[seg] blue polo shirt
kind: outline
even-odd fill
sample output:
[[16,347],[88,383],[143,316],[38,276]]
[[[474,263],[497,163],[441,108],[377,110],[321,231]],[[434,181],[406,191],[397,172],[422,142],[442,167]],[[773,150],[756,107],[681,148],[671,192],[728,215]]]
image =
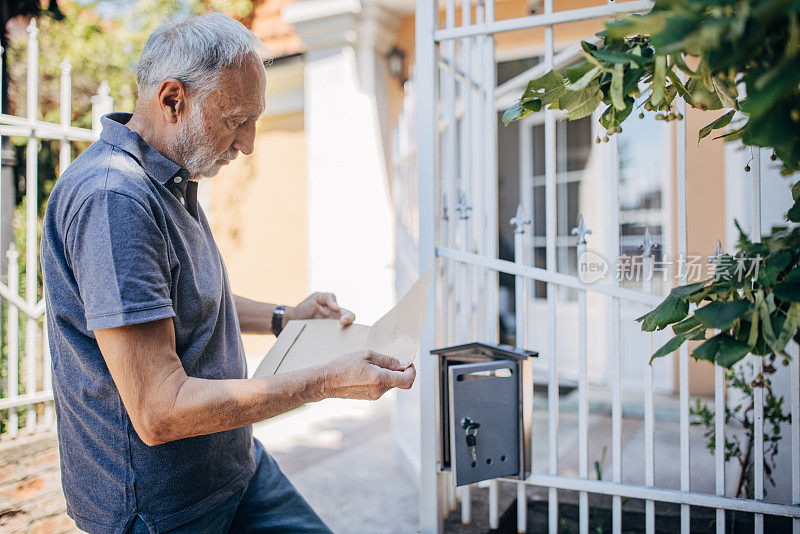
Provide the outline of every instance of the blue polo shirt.
[[174,528],[205,513],[246,487],[255,469],[251,427],[247,427],[150,446],[144,445],[135,431],[99,349],[93,331],[167,318],[173,319],[177,353],[188,376],[209,379],[245,379],[246,367],[240,331],[226,270],[203,211],[197,203],[197,184],[188,180],[186,171],[148,145],[140,136],[125,126],[131,114],[110,114],[102,118],[102,137],[76,158],[56,184],[49,199],[43,223],[41,251],[63,486],[69,514],[81,529],[91,532],[124,532],[138,514],[154,532]]

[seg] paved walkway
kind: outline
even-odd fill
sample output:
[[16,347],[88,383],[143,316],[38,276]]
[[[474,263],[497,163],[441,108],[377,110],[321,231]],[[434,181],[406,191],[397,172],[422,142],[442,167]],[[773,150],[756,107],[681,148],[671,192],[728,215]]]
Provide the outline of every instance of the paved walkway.
[[284,472],[334,532],[355,534],[412,533],[417,532],[418,516],[418,495],[415,482],[402,464],[391,431],[393,397],[391,393],[376,402],[330,399],[300,408],[272,419],[254,425],[254,435],[276,459]]

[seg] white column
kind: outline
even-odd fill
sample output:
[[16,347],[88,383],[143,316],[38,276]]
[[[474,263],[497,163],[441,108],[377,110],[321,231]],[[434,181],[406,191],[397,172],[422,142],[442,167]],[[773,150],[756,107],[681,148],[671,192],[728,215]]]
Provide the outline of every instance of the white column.
[[393,255],[394,230],[385,151],[388,127],[380,119],[385,103],[381,97],[385,92],[381,90],[388,76],[385,57],[394,34],[393,24],[400,18],[371,3],[349,0],[308,0],[287,6],[283,11],[284,18],[293,25],[307,47],[305,70],[305,129],[307,145],[307,231],[309,290],[335,292],[341,304],[353,310],[359,322],[371,323],[390,308],[394,300]]

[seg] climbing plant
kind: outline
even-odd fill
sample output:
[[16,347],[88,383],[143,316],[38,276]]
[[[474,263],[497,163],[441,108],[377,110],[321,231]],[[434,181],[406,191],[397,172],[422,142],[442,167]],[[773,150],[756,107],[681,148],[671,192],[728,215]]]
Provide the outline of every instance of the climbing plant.
[[[600,122],[606,131],[600,142],[621,131],[624,121],[653,112],[660,121],[683,120],[675,106],[676,98],[697,109],[727,111],[699,131],[698,141],[723,127],[716,138],[739,140],[747,146],[772,148],[772,161],[779,161],[786,176],[800,168],[800,0],[657,0],[649,13],[607,22],[596,42],[581,42],[582,61],[559,72],[554,69],[529,82],[520,98],[503,116],[505,124],[546,109],[564,111],[570,120],[583,118],[603,106]],[[638,319],[644,331],[661,330],[671,325],[675,336],[650,358],[666,356],[688,340],[706,340],[694,349],[693,356],[730,367],[749,353],[762,355],[776,353],[788,362],[787,345],[793,337],[800,342],[800,229],[790,224],[753,243],[742,231],[736,253],[719,255],[714,278],[674,288],[658,307]],[[800,180],[792,188],[793,205],[785,217],[789,223],[800,223]],[[690,314],[690,303],[699,307]]]

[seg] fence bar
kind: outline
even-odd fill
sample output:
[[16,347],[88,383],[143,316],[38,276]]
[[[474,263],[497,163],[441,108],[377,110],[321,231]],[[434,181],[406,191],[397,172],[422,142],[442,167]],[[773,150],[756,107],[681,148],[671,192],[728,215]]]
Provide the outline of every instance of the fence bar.
[[[515,343],[517,347],[527,348],[527,296],[526,279],[518,275],[515,279]],[[517,207],[516,215],[509,222],[514,228],[514,260],[516,264],[525,265],[525,227],[531,225],[531,219],[527,217],[521,203]],[[517,532],[522,533],[526,532],[527,508],[527,500],[524,481],[517,481]]]
[[[469,264],[462,263],[457,266],[458,271],[457,298],[460,328],[459,329],[459,342],[464,343],[468,341],[468,322],[470,302],[467,290],[468,286]],[[471,209],[463,192],[458,205],[461,235],[462,240],[460,246],[466,251],[468,250],[469,236],[469,213]],[[471,485],[466,485],[458,488],[461,505],[461,522],[466,525],[471,522]],[[462,136],[462,153],[467,152],[464,148],[464,136]]]
[[[790,343],[789,349],[792,357],[791,364],[790,394],[791,398],[791,425],[790,429],[791,433],[792,477],[792,503],[800,509],[800,360],[800,346],[796,343]],[[792,522],[793,528],[793,534],[800,534],[800,518],[794,518]]]
[[[684,343],[679,350],[679,402],[680,424],[680,487],[682,491],[690,492],[690,457],[689,436],[690,428],[689,409],[688,346]],[[686,121],[678,121],[676,127],[677,219],[677,232],[678,254],[684,262],[688,257],[686,171]],[[682,534],[688,534],[690,530],[690,508],[688,504],[681,504],[681,530]],[[677,107],[680,114],[686,117],[686,105],[684,99],[678,99]],[[682,285],[687,283],[688,270],[684,268],[680,275],[679,281]],[[679,71],[678,76],[683,80],[684,74]]]
[[[583,479],[588,479],[588,403],[587,380],[587,314],[586,291],[578,291],[578,298],[578,435],[578,476]],[[586,228],[582,214],[579,217],[578,226],[571,231],[573,235],[577,235],[577,271],[580,276],[582,263],[587,247],[586,235],[591,233],[591,230]],[[588,493],[584,491],[579,491],[579,534],[588,534],[589,528],[589,516]]]
[[[557,358],[557,286],[550,283],[547,287],[548,333],[548,424],[549,446],[548,473],[553,476],[558,476],[559,376]],[[546,267],[548,271],[557,272],[557,250],[556,246],[557,228],[557,215],[556,160],[557,156],[556,137],[556,118],[554,110],[547,110],[545,116],[545,198],[546,240]],[[558,534],[558,489],[550,487],[548,491],[548,522],[550,534]],[[554,68],[554,32],[552,26],[545,26],[545,47],[544,62],[548,69]],[[553,14],[553,0],[544,0],[544,14]]]
[[[38,150],[39,142],[32,131],[28,139],[26,152],[26,263],[25,268],[26,292],[26,300],[29,307],[37,305],[38,281]],[[29,120],[34,121],[38,118],[38,31],[35,19],[32,19],[27,29],[28,33],[27,112]],[[36,366],[38,327],[35,317],[27,316],[26,323],[25,355],[26,359],[26,393],[30,394],[36,392],[37,386]],[[35,405],[28,405],[26,424],[28,432],[35,429],[37,416]]]
[[720,508],[748,513],[756,513],[794,518],[800,518],[800,507],[789,504],[780,504],[750,499],[723,497],[713,494],[692,492],[643,486],[561,476],[552,476],[544,474],[531,474],[526,480],[527,484],[535,486],[550,487],[573,491],[585,491],[595,494],[616,496],[632,499],[647,499],[666,503],[683,504],[711,508]]
[[[459,125],[456,119],[456,74],[458,68],[455,49],[456,41],[450,41],[441,45],[441,56],[453,67],[444,71],[442,91],[444,95],[444,105],[445,121],[448,125],[444,141],[444,154],[440,154],[447,172],[439,179],[444,182],[445,200],[453,207],[445,206],[448,211],[444,215],[446,216],[447,238],[443,241],[454,248],[457,236],[459,219],[456,213],[455,207],[458,201],[457,172],[458,167],[457,154],[457,137]],[[455,298],[455,282],[458,276],[458,267],[448,260],[445,264],[446,277],[443,289],[446,301],[447,316],[445,327],[448,333],[448,343],[454,343],[457,338],[456,330],[457,306]],[[457,493],[452,472],[446,475],[448,483],[446,490],[447,509],[440,512],[443,517],[456,510],[458,504]],[[446,6],[445,27],[455,27],[455,0],[448,0]]]
[[[68,57],[65,57],[60,66],[61,70],[60,99],[60,124],[63,129],[67,130],[71,125],[71,66]],[[66,137],[61,140],[59,156],[59,177],[65,171],[71,160],[71,147],[70,142]]]
[[[725,496],[725,416],[725,383],[724,368],[715,363],[714,367],[715,377],[715,442],[716,446],[714,452],[715,460],[716,484],[715,489],[717,495]],[[716,509],[716,528],[717,534],[725,534],[725,512],[721,509]]]
[[92,142],[97,139],[97,135],[91,130],[72,126],[65,128],[59,124],[36,120],[31,120],[25,117],[20,117],[4,114],[0,114],[0,135],[7,136],[13,136],[28,137],[35,134],[37,138],[42,139],[59,140],[67,138],[73,141],[81,141]]
[[[482,176],[486,189],[486,202],[487,210],[485,221],[498,221],[497,126],[497,120],[494,91],[496,85],[495,42],[492,34],[484,37],[482,64],[483,64],[483,84],[484,89],[483,116],[485,123],[485,133],[489,136],[489,141],[482,140],[484,155]],[[488,296],[486,307],[488,317],[485,322],[489,327],[489,343],[496,343],[498,339],[498,286],[499,280],[496,272],[484,269],[484,273],[487,281],[485,285]],[[498,233],[491,230],[494,226],[488,225],[486,233],[485,254],[496,258],[498,252]],[[495,0],[484,0],[485,12],[485,19],[490,22],[494,20],[495,12]]]
[[[19,310],[9,301],[7,321],[8,341],[8,400],[18,400],[19,388]],[[7,252],[8,264],[8,283],[12,294],[18,294],[19,288],[19,282],[18,253],[13,240]],[[12,436],[18,434],[19,423],[16,405],[11,405],[9,409],[8,431]],[[7,399],[0,399],[1,402]]]
[[550,283],[557,285],[595,293],[602,294],[622,300],[656,306],[664,299],[656,295],[649,295],[633,290],[609,284],[600,283],[586,284],[572,276],[526,265],[521,267],[512,262],[464,252],[455,249],[443,247],[437,247],[435,252],[438,256],[451,259],[457,262],[466,263],[492,269],[498,272],[523,276],[529,279]]
[[[40,391],[35,393],[18,395],[15,397],[0,399],[0,410],[8,409],[11,410],[15,409],[21,406],[32,405],[53,401],[52,392],[46,391]],[[12,431],[10,435],[16,435]]]
[[[491,116],[494,112],[494,66],[492,40],[492,36],[479,36],[477,44],[477,52],[475,59],[479,76],[479,93],[475,103],[476,113],[480,127],[475,128],[475,142],[474,153],[479,161],[476,182],[473,187],[478,193],[481,200],[480,221],[498,220],[491,206],[496,205],[496,196],[494,192],[496,181],[494,174],[496,138],[493,127],[495,123]],[[480,269],[476,278],[477,287],[473,294],[480,297],[475,316],[487,343],[497,343],[494,325],[497,317],[495,284],[489,278],[497,275],[489,269]],[[489,507],[489,528],[495,530],[499,525],[499,482],[495,479],[488,481],[489,487],[488,497]],[[491,226],[485,222],[477,227],[483,232],[477,245],[484,254],[496,256],[496,249],[493,237],[495,233],[490,230]],[[486,21],[486,17],[493,14],[493,5],[490,9],[491,0],[479,0],[476,9],[476,22],[481,23]]]
[[[437,12],[436,4],[425,0],[417,0],[415,14],[415,60],[417,95],[417,119],[418,145],[417,170],[419,209],[419,262],[420,273],[435,267],[435,254],[436,238],[435,234],[436,214],[435,199],[436,191],[435,182],[437,178],[436,155],[437,137],[436,132],[437,109],[436,100],[430,96],[436,94],[436,51],[432,33],[436,30]],[[428,311],[421,336],[419,369],[420,381],[420,428],[438,429],[437,402],[437,376],[435,359],[428,355],[435,343],[437,312],[435,304],[436,287],[429,294],[426,306]],[[423,432],[421,438],[421,452],[419,488],[420,532],[434,534],[441,531],[442,522],[438,510],[440,491],[437,463],[437,432]]]
[[647,11],[654,5],[648,0],[634,0],[615,4],[598,6],[555,12],[545,9],[544,14],[508,19],[477,25],[466,24],[462,26],[450,29],[442,29],[434,32],[434,39],[438,42],[466,37],[490,34],[494,34],[511,31],[551,26],[564,23],[600,18],[605,18],[621,14]]
[[[462,129],[461,142],[461,175],[460,188],[462,197],[460,203],[461,207],[460,214],[462,235],[461,249],[470,252],[469,225],[468,221],[470,209],[467,203],[467,194],[470,193],[472,167],[470,159],[472,150],[469,142],[473,135],[472,122],[472,91],[470,86],[472,65],[472,42],[470,37],[461,39],[462,69],[464,71],[465,81],[462,86],[462,98],[465,111],[461,124]],[[470,266],[462,263],[458,268],[459,272],[458,297],[461,326],[459,338],[462,343],[467,341],[470,310],[470,301],[466,291],[469,286]],[[460,488],[461,510],[461,522],[466,525],[471,523],[471,486],[467,485]],[[471,25],[471,0],[462,0],[462,25]]]
[[[620,299],[612,297],[609,308],[609,326],[611,334],[608,341],[608,351],[612,399],[612,426],[611,430],[612,446],[612,480],[617,483],[622,483],[622,404],[621,379],[621,350],[619,337],[620,329]],[[611,208],[607,222],[607,232],[610,243],[610,249],[616,257],[620,253],[620,219],[619,210],[620,202],[619,193],[620,171],[618,136],[610,136],[608,147],[608,195],[607,202]],[[622,516],[622,499],[618,496],[612,496],[612,534],[621,534]],[[618,278],[614,276],[610,284],[619,285]],[[616,270],[616,259],[613,268]]]
[[[645,473],[645,485],[652,488],[655,484],[654,405],[654,370],[652,364],[645,366],[644,418]],[[652,279],[654,272],[652,251],[656,244],[651,240],[649,228],[646,228],[644,241],[641,246],[643,250],[643,271],[645,275],[643,290],[648,293],[652,293]],[[655,534],[655,512],[653,500],[645,500],[645,529],[647,534]],[[648,335],[649,353],[652,354],[654,349],[653,335]]]
[[[758,500],[764,500],[764,449],[763,436],[764,414],[763,357],[756,355],[750,355],[754,363],[754,379],[757,385],[753,389],[754,402],[753,421],[754,440],[753,444],[754,480],[754,497]],[[756,148],[753,154],[751,203],[751,233],[753,242],[761,242],[761,148]],[[756,534],[763,534],[763,514],[755,514],[754,519],[754,530]]]

